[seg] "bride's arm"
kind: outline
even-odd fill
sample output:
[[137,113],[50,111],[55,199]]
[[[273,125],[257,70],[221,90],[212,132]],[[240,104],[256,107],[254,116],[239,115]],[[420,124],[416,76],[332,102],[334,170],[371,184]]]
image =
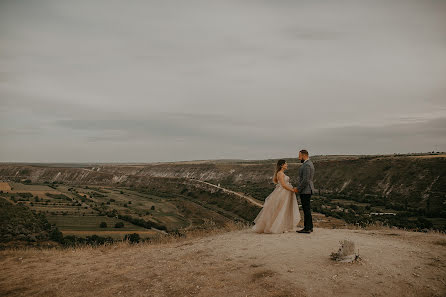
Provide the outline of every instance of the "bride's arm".
[[284,188],[290,191],[294,192],[294,189],[290,187],[285,183],[284,178],[284,174],[281,172],[279,172],[278,171],[277,176],[279,182],[282,186]]

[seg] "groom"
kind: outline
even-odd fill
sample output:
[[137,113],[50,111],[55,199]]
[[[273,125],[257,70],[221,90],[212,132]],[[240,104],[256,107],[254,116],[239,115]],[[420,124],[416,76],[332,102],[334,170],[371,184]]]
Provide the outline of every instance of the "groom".
[[299,168],[299,180],[297,189],[294,191],[300,193],[301,202],[304,213],[304,229],[295,232],[302,233],[309,233],[313,232],[313,224],[312,220],[310,200],[312,195],[315,191],[313,183],[314,171],[314,166],[312,162],[309,158],[308,150],[300,150],[298,158],[303,165]]

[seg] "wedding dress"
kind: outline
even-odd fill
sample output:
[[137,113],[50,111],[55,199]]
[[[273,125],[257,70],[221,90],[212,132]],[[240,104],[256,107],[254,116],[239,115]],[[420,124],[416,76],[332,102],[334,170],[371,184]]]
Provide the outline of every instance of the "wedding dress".
[[[297,230],[297,225],[300,220],[300,214],[295,193],[283,188],[281,184],[277,183],[273,192],[266,198],[262,209],[254,220],[255,225],[251,228],[258,233],[280,233]],[[284,180],[289,187],[293,187],[289,182],[289,177],[285,175]]]

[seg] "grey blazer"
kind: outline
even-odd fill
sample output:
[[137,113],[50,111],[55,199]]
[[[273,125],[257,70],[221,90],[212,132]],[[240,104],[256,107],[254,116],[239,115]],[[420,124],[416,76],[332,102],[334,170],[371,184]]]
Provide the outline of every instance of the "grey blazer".
[[299,172],[298,170],[299,176],[298,187],[299,194],[311,194],[315,193],[315,187],[314,189],[313,179],[315,170],[312,161],[308,159],[307,161],[302,164],[303,165],[299,167]]

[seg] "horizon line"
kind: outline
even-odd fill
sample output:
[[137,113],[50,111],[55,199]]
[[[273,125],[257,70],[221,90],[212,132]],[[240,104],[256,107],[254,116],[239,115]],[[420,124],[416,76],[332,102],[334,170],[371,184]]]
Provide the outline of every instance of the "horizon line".
[[[225,161],[244,162],[267,161],[278,159],[297,159],[297,157],[279,157],[277,158],[255,159],[242,159],[244,158],[236,159],[232,158],[224,159],[226,158],[216,159],[198,159],[188,160],[166,161],[100,161],[78,161],[74,162],[68,161],[67,162],[63,161],[48,162],[40,161],[0,161],[0,164],[23,164],[27,165],[40,164],[80,164],[84,165],[105,164],[130,164],[134,165],[143,164],[175,163],[200,162]],[[386,156],[400,156],[423,155],[435,155],[442,154],[446,153],[446,152],[423,152],[409,153],[375,154],[317,154],[309,157],[334,157],[338,156],[355,157],[363,157]]]

